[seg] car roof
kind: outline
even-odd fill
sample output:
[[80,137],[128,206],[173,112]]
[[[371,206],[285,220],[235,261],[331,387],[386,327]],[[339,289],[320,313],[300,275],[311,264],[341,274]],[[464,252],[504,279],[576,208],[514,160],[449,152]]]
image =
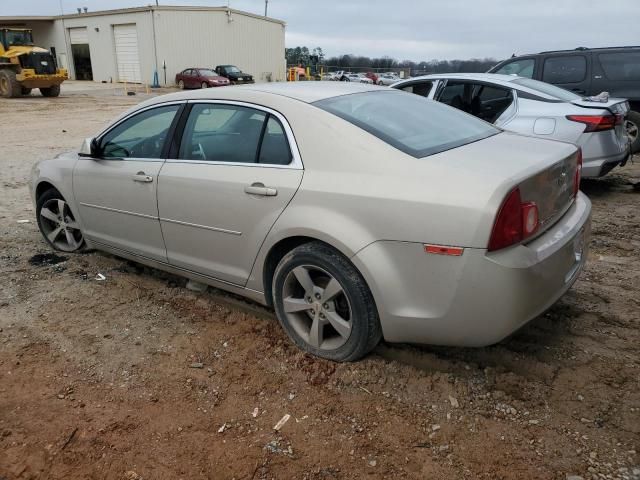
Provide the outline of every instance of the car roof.
[[189,91],[182,91],[156,97],[143,103],[148,105],[170,101],[191,100],[231,100],[242,101],[243,92],[250,92],[262,94],[266,97],[273,95],[284,96],[307,103],[311,103],[328,98],[371,91],[393,92],[394,90],[384,87],[365,83],[345,82],[320,82],[309,81],[305,82],[273,82],[209,89],[201,89]]
[[406,80],[427,79],[464,79],[481,81],[500,82],[511,82],[516,79],[521,77],[510,75],[487,73],[450,73],[448,74],[433,74],[415,77]]

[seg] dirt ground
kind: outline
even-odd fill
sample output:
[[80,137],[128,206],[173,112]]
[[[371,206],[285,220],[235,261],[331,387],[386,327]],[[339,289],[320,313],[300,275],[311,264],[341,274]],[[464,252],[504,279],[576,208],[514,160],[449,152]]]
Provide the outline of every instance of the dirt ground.
[[[582,184],[594,204],[593,229],[588,266],[572,290],[551,310],[511,338],[487,349],[463,349],[381,345],[370,357],[353,364],[335,364],[304,355],[290,344],[270,311],[217,290],[197,294],[184,288],[185,280],[98,252],[60,257],[36,257],[51,252],[38,232],[26,182],[33,162],[73,148],[130,105],[139,102],[144,95],[130,97],[104,86],[85,93],[79,85],[70,85],[59,98],[0,99],[0,385],[0,479],[307,479],[398,478],[421,479],[564,479],[574,475],[587,479],[640,479],[640,229],[640,192],[631,185],[640,181],[639,163],[615,170],[605,178]],[[272,428],[286,414],[291,416],[278,433]]]

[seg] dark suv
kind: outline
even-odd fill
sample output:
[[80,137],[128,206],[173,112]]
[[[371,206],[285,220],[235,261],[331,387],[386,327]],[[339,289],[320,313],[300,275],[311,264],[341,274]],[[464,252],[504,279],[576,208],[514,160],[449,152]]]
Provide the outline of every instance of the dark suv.
[[517,75],[547,82],[585,96],[591,96],[607,90],[612,97],[628,98],[631,109],[626,120],[626,128],[632,142],[632,151],[636,153],[640,151],[640,46],[597,48],[590,49],[581,47],[574,50],[552,51],[514,57],[501,62],[488,71],[492,73]]

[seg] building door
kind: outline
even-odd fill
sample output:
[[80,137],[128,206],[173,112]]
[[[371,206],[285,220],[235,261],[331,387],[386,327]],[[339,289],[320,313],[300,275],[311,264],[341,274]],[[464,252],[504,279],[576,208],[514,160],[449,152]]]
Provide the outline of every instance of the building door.
[[126,24],[124,25],[114,25],[114,35],[116,58],[119,82],[141,83],[140,65],[138,51],[138,40],[136,24]]
[[88,35],[86,26],[81,28],[69,28],[69,35],[71,46],[71,50],[76,80],[93,80],[92,68],[89,45]]

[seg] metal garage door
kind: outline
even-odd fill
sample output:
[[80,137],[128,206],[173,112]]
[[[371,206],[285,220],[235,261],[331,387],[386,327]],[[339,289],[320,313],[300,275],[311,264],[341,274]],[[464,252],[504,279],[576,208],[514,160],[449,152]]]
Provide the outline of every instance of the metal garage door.
[[87,30],[86,26],[81,28],[70,28],[69,31],[70,42],[73,46],[73,44],[87,44],[89,43]]
[[141,83],[140,65],[138,53],[138,40],[136,24],[127,24],[125,25],[114,25],[114,37],[118,75],[119,81],[124,82]]

